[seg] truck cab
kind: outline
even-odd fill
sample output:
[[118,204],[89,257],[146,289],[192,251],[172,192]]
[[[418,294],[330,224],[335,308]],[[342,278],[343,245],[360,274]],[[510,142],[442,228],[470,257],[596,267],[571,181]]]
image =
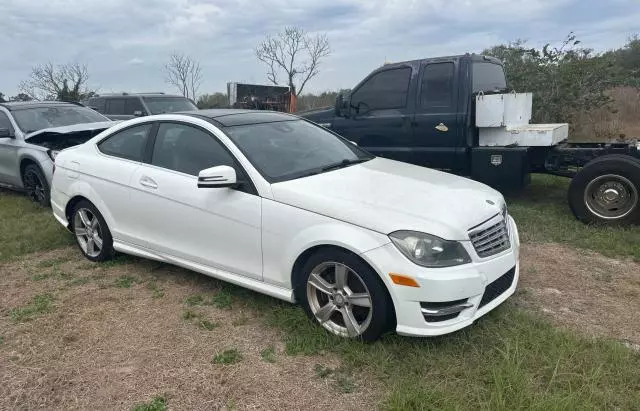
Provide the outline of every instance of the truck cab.
[[568,124],[529,124],[532,112],[532,93],[517,93],[508,91],[503,64],[496,58],[473,54],[431,58],[383,65],[369,74],[346,95],[338,94],[335,107],[297,113],[302,117],[334,131],[375,155],[467,176],[504,191],[522,188],[530,181],[530,173],[544,173],[572,178],[568,195],[569,206],[576,217],[586,223],[621,224],[640,223],[640,143],[574,143],[568,141]]
[[411,61],[385,65],[372,72],[355,87],[348,96],[339,97],[335,108],[307,113],[301,113],[302,116],[331,129],[376,155],[416,164],[463,174],[470,172],[469,151],[477,137],[472,113],[473,93],[506,92],[506,80],[502,63],[494,58],[469,54]]

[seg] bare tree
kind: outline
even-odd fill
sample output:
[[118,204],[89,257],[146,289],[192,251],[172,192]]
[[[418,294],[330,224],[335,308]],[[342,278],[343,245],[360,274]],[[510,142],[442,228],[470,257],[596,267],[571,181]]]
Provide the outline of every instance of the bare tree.
[[77,101],[81,99],[86,95],[93,92],[87,89],[87,82],[89,78],[87,67],[85,64],[73,63],[55,66],[49,62],[32,68],[29,78],[19,84],[19,91],[35,99],[54,99],[70,101]]
[[257,58],[268,66],[267,79],[277,86],[279,74],[284,74],[293,95],[297,96],[301,94],[308,81],[317,75],[321,59],[329,55],[331,51],[328,39],[326,34],[309,35],[300,27],[287,27],[275,36],[267,36],[265,40],[259,44],[255,51]]
[[202,70],[199,62],[189,56],[179,53],[175,53],[171,55],[169,62],[165,64],[166,79],[167,83],[176,87],[183,96],[195,100],[202,81]]

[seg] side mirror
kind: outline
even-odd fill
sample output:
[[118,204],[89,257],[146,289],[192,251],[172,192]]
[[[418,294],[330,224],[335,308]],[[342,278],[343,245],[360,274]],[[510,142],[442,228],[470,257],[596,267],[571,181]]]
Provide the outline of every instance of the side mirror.
[[237,185],[236,171],[232,167],[223,165],[224,166],[216,166],[200,171],[198,177],[198,188],[215,188],[232,187]]
[[135,117],[139,117],[143,116],[143,112],[139,110],[137,110],[133,112],[133,114]]
[[0,128],[0,138],[12,138],[14,137],[12,132],[7,128]]

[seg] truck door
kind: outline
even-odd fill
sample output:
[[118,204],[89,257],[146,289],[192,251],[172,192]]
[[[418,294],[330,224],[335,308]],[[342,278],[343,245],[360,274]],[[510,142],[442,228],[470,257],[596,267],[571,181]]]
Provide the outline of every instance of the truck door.
[[413,156],[411,147],[413,136],[412,123],[414,104],[413,99],[408,98],[410,90],[412,70],[410,65],[392,67],[374,73],[357,86],[351,94],[350,103],[350,112],[348,116],[336,118],[332,127],[336,132],[349,139],[373,154],[401,161],[412,162]]
[[458,103],[457,92],[458,88],[457,73],[459,62],[455,61],[435,61],[433,62],[423,62],[420,69],[415,114],[413,125],[413,143],[416,164],[442,169],[457,169],[465,161],[465,147],[460,144],[463,138],[463,128],[458,115]]

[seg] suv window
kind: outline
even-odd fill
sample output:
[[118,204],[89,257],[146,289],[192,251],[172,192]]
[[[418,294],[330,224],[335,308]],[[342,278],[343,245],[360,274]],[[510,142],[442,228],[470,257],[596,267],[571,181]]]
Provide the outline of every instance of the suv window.
[[100,151],[106,154],[136,161],[142,161],[145,148],[149,132],[152,127],[151,123],[128,128],[116,133],[99,143],[98,147]]
[[233,157],[215,137],[198,128],[178,123],[161,123],[158,130],[154,145],[153,154],[151,163],[157,166],[192,175],[197,176],[200,171],[214,166],[227,165],[236,168]]
[[105,99],[101,98],[90,98],[87,103],[86,105],[92,108],[95,108],[95,110],[101,113],[105,113]]
[[134,97],[126,99],[125,103],[124,114],[129,115],[134,115],[134,112],[137,111],[143,112],[143,107],[139,97]]
[[14,129],[9,118],[8,117],[4,112],[0,111],[0,128],[5,128],[12,132],[14,131]]
[[404,67],[383,71],[375,74],[371,77],[360,87],[352,94],[351,103],[355,108],[361,105],[360,109],[371,110],[402,108],[406,106],[408,90],[411,73],[411,67]]
[[110,99],[110,98],[106,100],[106,114],[121,115],[125,114],[125,98],[120,98]]
[[424,67],[421,82],[421,92],[420,103],[421,107],[451,107],[453,104],[453,94],[454,64],[451,62],[445,62],[443,63],[437,63],[429,64]]

